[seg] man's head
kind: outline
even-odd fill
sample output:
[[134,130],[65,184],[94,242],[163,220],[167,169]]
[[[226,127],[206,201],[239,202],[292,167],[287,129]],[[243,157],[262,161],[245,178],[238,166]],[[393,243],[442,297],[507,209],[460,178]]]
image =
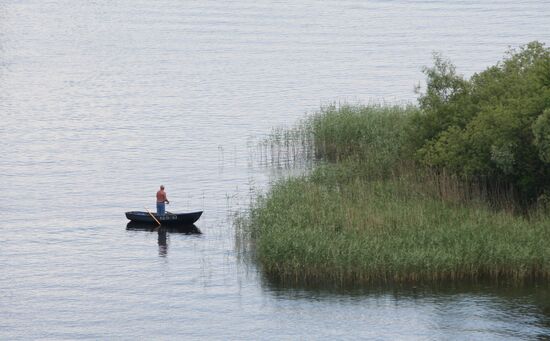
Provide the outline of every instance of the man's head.
[[164,190],[164,186],[162,185],[160,185],[160,189],[163,190]]

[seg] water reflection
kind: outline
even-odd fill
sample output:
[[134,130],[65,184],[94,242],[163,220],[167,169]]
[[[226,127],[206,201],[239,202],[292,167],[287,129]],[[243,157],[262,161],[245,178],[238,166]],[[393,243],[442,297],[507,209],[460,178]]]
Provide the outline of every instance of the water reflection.
[[529,297],[540,303],[546,314],[550,316],[550,282],[524,282],[504,281],[496,282],[488,280],[479,280],[475,282],[466,282],[444,281],[436,282],[393,284],[351,285],[345,285],[341,283],[319,282],[311,282],[307,283],[282,281],[278,278],[261,274],[261,284],[263,289],[277,295],[293,295],[298,293],[306,298],[310,295],[317,297],[322,296],[368,296],[391,293],[397,299],[402,297],[406,298],[427,297],[425,296],[443,297],[457,294],[466,293],[482,296],[489,294],[493,294],[511,301],[520,297]]
[[167,234],[165,230],[161,230],[159,229],[158,234],[159,257],[165,257],[167,256],[168,248],[167,238]]
[[331,304],[345,304],[370,307],[375,310],[387,302],[393,302],[396,312],[413,308],[425,317],[423,322],[428,329],[448,336],[466,332],[471,336],[497,335],[504,338],[525,339],[550,339],[550,283],[496,283],[492,282],[460,283],[451,282],[439,283],[378,285],[362,286],[341,286],[337,284],[318,283],[308,284],[284,283],[262,275],[262,288],[278,300],[286,301],[331,302]]
[[149,224],[140,223],[134,222],[128,222],[126,229],[128,230],[139,231],[156,232],[158,235],[158,246],[159,250],[158,252],[160,257],[166,257],[168,253],[169,238],[169,234],[201,235],[202,233],[200,229],[194,224],[190,225],[186,225],[164,226],[156,227]]
[[505,339],[548,339],[550,335],[550,283],[515,284],[482,282],[472,283],[437,283],[417,285],[378,285],[350,287],[326,286],[290,286],[278,282],[262,280],[263,290],[280,302],[299,302],[333,307],[350,306],[357,312],[363,311],[364,317],[371,313],[394,314],[396,319],[407,311],[414,312],[409,318],[415,321],[415,331],[428,330],[427,339],[482,339],[495,337]]

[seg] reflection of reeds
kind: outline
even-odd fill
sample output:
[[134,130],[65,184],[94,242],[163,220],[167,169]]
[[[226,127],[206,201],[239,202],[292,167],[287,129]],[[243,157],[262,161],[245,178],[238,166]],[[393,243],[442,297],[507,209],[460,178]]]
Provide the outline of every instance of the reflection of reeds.
[[487,179],[464,179],[440,170],[429,169],[414,162],[407,139],[407,129],[412,129],[409,119],[416,109],[412,107],[325,107],[319,114],[308,117],[294,129],[274,131],[264,143],[266,159],[270,156],[272,165],[318,159],[323,160],[306,176],[284,179],[275,184],[267,194],[256,198],[246,219],[238,219],[238,239],[243,250],[252,253],[267,276],[285,281],[316,282],[320,281],[353,282],[479,279],[483,278],[516,280],[550,278],[550,249],[546,246],[550,237],[550,218],[543,214],[529,217],[514,215],[513,188]]

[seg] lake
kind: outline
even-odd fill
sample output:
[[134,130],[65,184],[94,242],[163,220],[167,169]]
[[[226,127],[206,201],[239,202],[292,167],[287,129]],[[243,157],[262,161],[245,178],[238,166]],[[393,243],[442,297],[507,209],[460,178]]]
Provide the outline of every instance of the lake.
[[[56,339],[186,339],[226,340],[231,339],[404,339],[411,340],[470,339],[550,339],[550,287],[546,282],[517,289],[492,283],[359,288],[315,288],[285,287],[269,281],[237,252],[233,215],[246,209],[253,193],[263,190],[283,172],[258,160],[256,143],[274,127],[291,126],[306,114],[332,103],[415,103],[415,86],[424,84],[423,67],[431,65],[434,51],[452,60],[460,73],[468,77],[501,60],[507,50],[535,40],[550,44],[550,3],[545,0],[517,1],[353,1],[286,1],[226,1],[124,0],[118,1],[0,0],[0,134],[3,154],[0,160],[0,229],[0,340]],[[160,232],[127,228],[126,211],[154,209],[156,189],[165,184],[172,212],[204,210],[197,226],[201,233]]]

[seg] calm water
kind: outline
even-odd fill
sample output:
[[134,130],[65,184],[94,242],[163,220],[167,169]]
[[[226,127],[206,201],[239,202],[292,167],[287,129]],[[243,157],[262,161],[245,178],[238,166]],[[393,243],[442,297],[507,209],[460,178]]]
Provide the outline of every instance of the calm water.
[[[247,206],[251,188],[265,188],[278,173],[255,162],[253,141],[277,126],[289,125],[323,104],[335,102],[414,102],[413,87],[423,81],[421,67],[430,64],[432,51],[441,51],[467,76],[499,61],[509,46],[515,47],[533,40],[550,43],[550,3],[544,0],[522,1],[263,1],[179,1],[173,0],[155,1],[12,1],[0,0],[0,135],[2,147],[0,162],[0,339],[361,339],[519,339],[550,338],[550,291],[547,285],[519,290],[486,285],[464,287],[376,288],[337,290],[280,287],[263,279],[253,266],[244,266],[236,255],[231,213]],[[163,233],[126,229],[125,211],[154,207],[154,193],[161,182],[166,186],[172,211],[205,210],[197,226],[203,234]]]

